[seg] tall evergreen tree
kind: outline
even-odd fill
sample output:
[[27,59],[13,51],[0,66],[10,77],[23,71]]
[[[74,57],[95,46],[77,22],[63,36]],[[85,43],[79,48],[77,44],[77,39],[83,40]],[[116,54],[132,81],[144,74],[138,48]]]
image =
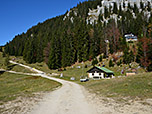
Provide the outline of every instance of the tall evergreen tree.
[[48,63],[48,67],[51,69],[56,69],[61,67],[61,52],[60,39],[57,39],[57,35],[56,37],[52,38],[51,43],[50,51]]
[[9,54],[7,54],[4,62],[5,67],[8,69],[9,63]]
[[125,64],[129,64],[130,62],[129,52],[129,48],[125,48],[123,58],[123,63]]
[[0,52],[2,52],[2,47],[0,45]]
[[118,12],[117,3],[115,1],[114,4],[113,13],[118,14]]
[[36,50],[34,43],[34,39],[33,38],[29,40],[28,40],[25,46],[25,48],[23,54],[23,59],[28,63],[35,63],[36,61],[36,55],[35,48]]
[[111,59],[110,59],[109,63],[109,67],[114,67],[114,65]]

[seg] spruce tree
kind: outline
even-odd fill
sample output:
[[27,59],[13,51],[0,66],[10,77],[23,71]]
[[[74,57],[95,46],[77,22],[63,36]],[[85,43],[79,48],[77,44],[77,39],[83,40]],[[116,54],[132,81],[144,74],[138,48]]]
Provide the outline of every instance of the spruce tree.
[[103,59],[102,55],[100,55],[99,60],[101,63],[102,61],[102,57]]
[[0,45],[0,52],[2,52],[2,47]]
[[50,48],[50,52],[48,62],[48,67],[51,69],[56,69],[61,68],[61,52],[60,39],[57,38],[57,37],[53,37],[55,38],[52,38],[51,42],[50,46],[51,44]]
[[116,2],[114,2],[114,6],[113,11],[114,14],[118,14],[118,10]]
[[104,16],[106,20],[109,16],[108,8],[106,7],[104,7]]
[[109,63],[109,67],[114,67],[114,65],[111,59],[110,59]]
[[94,67],[97,63],[98,65],[98,61],[96,57],[95,59],[93,59],[92,64]]
[[151,5],[149,1],[148,2],[147,10],[150,12],[151,12]]
[[7,54],[4,62],[5,67],[8,69],[9,65],[9,54]]
[[134,62],[134,57],[135,59],[132,49],[129,54],[129,57],[130,61],[128,62]]
[[34,39],[32,38],[31,40],[27,41],[25,46],[23,54],[23,58],[26,62],[32,64],[30,63],[35,63],[36,61],[36,54],[35,49],[36,49],[34,45]]
[[125,64],[129,64],[130,63],[129,58],[129,51],[128,53],[129,49],[127,48],[126,48],[123,53],[124,53],[123,58],[123,63]]

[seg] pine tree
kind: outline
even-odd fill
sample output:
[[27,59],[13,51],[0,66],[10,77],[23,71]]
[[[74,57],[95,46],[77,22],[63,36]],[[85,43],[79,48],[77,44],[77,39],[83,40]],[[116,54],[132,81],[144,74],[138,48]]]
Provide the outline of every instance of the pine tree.
[[56,69],[61,68],[61,52],[60,39],[57,39],[57,36],[55,37],[51,40],[51,44],[49,57],[48,62],[48,67],[51,69]]
[[36,61],[36,55],[35,48],[36,50],[34,43],[34,39],[32,38],[31,40],[27,41],[25,46],[23,54],[23,58],[26,62],[32,64],[30,63],[35,63]]
[[102,57],[103,59],[102,55],[100,55],[99,60],[99,62],[102,62]]
[[137,3],[134,3],[133,12],[136,14],[138,14],[139,10],[138,12],[138,8],[136,4]]
[[113,13],[118,14],[118,10],[116,2],[114,2],[114,4]]
[[129,54],[129,56],[130,62],[129,60],[130,64],[132,62],[134,62],[134,55],[132,49]]
[[109,17],[109,15],[108,8],[106,7],[104,7],[104,15],[105,19]]
[[124,51],[123,60],[124,65],[125,64],[129,64],[130,63],[129,56],[129,49],[127,47]]
[[48,67],[51,69],[57,69],[58,68],[56,64],[56,60],[55,51],[52,47],[50,50],[50,53],[48,63]]
[[0,45],[0,52],[2,52],[2,47]]
[[71,35],[69,33],[69,35],[66,33],[65,32],[62,42],[62,51],[61,49],[62,53],[62,61],[61,59],[62,67],[64,67],[69,66],[74,63],[74,52],[73,43],[72,39],[73,39]]
[[47,65],[48,63],[49,56],[50,50],[50,42],[49,42],[46,47],[45,47],[43,52],[44,54],[43,53],[44,57],[44,61]]
[[8,70],[9,64],[9,54],[7,54],[5,59],[4,64]]
[[109,67],[114,67],[114,65],[111,59],[110,59],[109,63]]
[[150,12],[151,12],[151,5],[149,1],[148,2],[147,10]]
[[144,7],[143,2],[140,2],[140,7],[143,11],[144,9]]
[[97,63],[98,65],[98,61],[96,57],[95,59],[93,59],[92,64],[94,67]]
[[119,5],[118,16],[122,16],[123,14],[122,8],[121,5]]

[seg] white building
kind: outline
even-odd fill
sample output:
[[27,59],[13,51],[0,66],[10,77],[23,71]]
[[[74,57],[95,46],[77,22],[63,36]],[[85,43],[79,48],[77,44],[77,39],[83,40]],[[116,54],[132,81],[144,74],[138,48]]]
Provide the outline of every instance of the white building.
[[94,67],[87,71],[88,75],[88,78],[93,79],[100,79],[109,78],[114,76],[114,72],[104,67],[94,66]]

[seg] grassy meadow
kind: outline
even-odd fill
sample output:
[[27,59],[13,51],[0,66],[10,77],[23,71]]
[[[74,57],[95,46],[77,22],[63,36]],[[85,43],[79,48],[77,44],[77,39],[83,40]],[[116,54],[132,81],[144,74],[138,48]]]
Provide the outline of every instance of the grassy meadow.
[[[5,65],[4,66],[5,58],[7,57],[2,57],[2,52],[0,52],[0,69],[5,69],[14,71],[18,72],[29,73],[35,73],[35,72],[28,69],[24,67],[18,65],[12,64],[11,63],[7,66],[9,67],[7,69]],[[15,58],[17,57],[11,56],[10,55],[10,60],[14,58]]]
[[6,58],[2,57],[2,52],[0,52],[0,68],[5,68],[4,63],[5,59]]
[[23,75],[7,73],[2,73],[4,74],[0,74],[0,104],[1,104],[8,101],[13,100],[20,96],[29,96],[36,92],[41,92],[50,91],[59,86],[61,86],[61,84],[57,82],[42,78],[37,76],[38,77]]
[[29,69],[18,65],[10,64],[9,66],[9,70],[16,71],[17,72],[30,73],[37,73]]
[[82,85],[86,87],[90,92],[95,93],[98,95],[102,95],[108,97],[119,98],[121,99],[122,97],[137,98],[145,99],[146,98],[152,98],[152,72],[150,73],[142,73],[137,75],[125,77],[117,78],[113,79],[99,80],[92,80],[86,83],[82,83]]

